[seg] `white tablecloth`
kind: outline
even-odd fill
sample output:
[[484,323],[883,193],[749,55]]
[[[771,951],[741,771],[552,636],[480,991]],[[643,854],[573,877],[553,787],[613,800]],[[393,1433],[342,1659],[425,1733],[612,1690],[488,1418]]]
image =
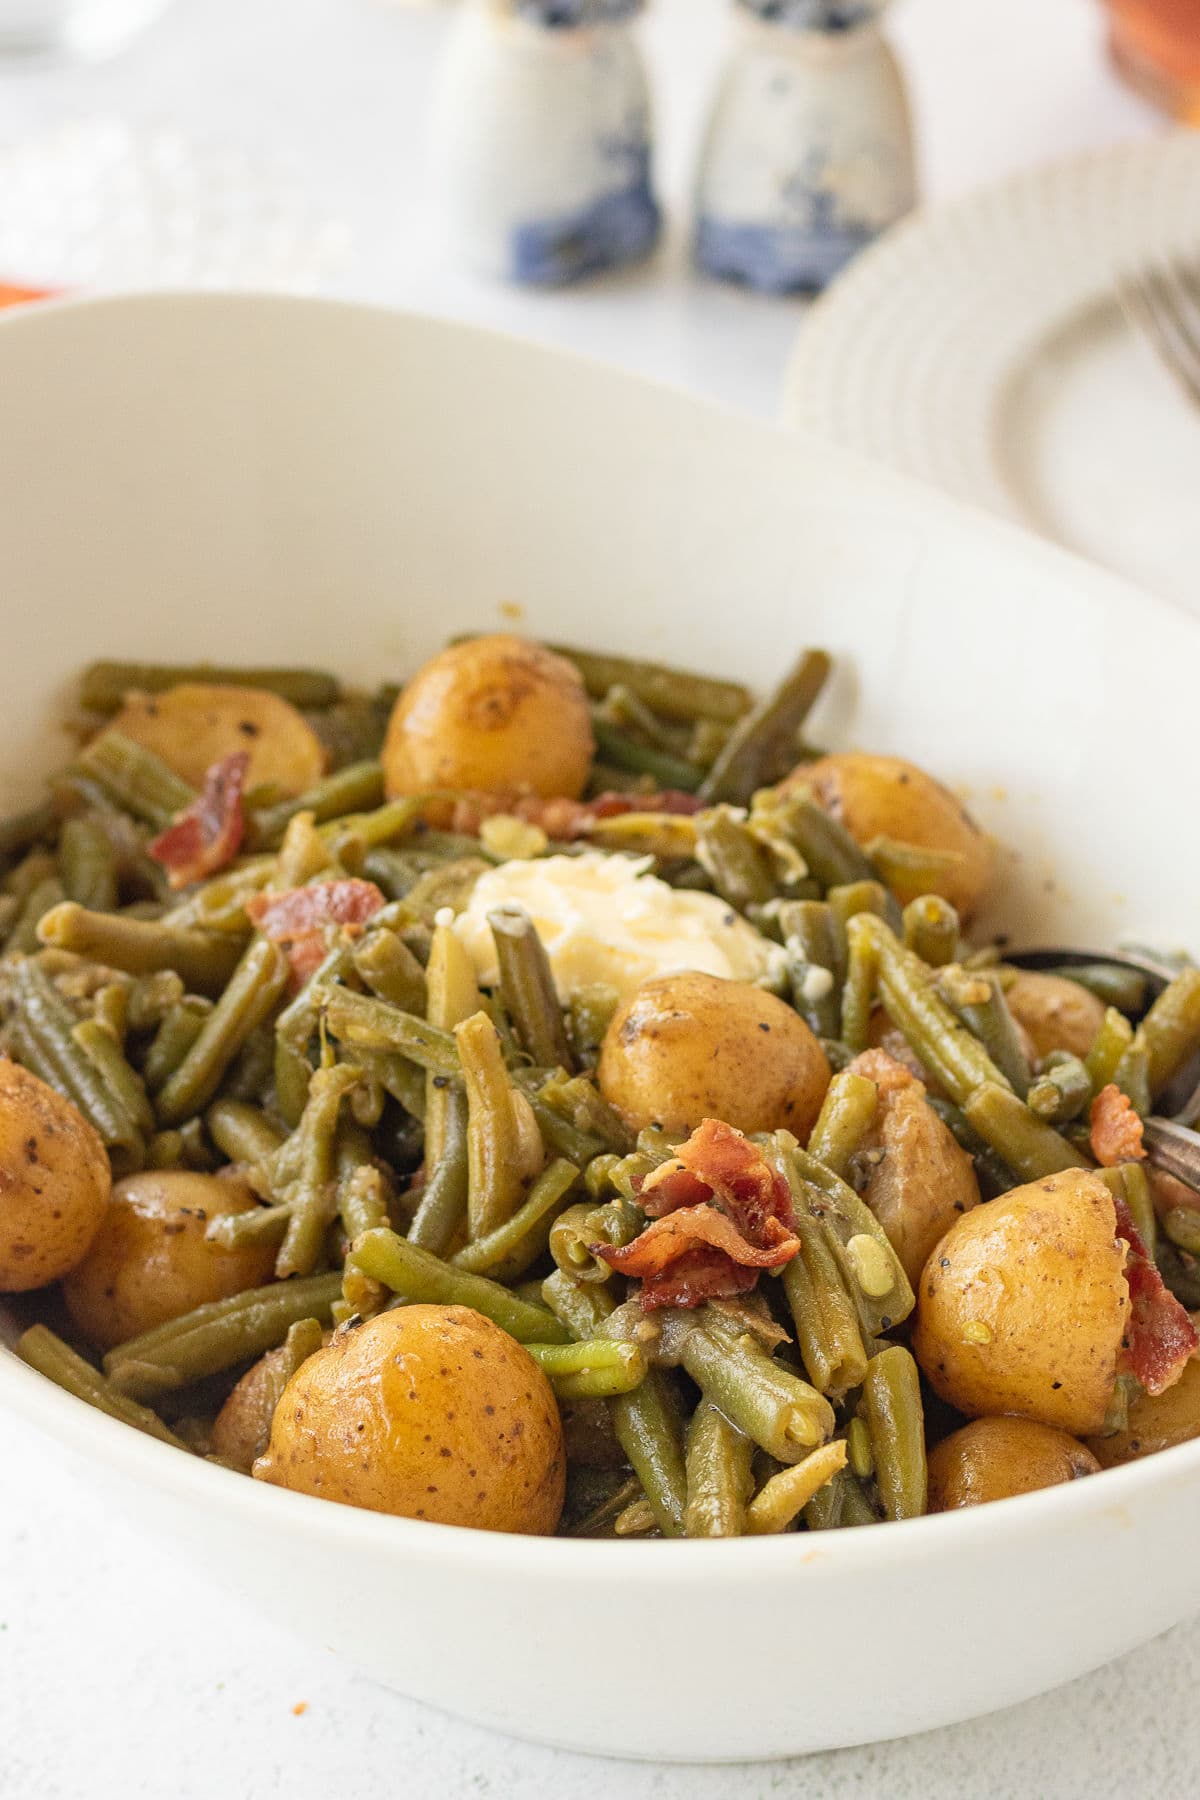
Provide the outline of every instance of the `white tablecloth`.
[[[0,1490],[0,1795],[5,1800],[327,1800],[328,1795],[489,1796],[502,1800],[757,1800],[757,1796],[857,1796],[890,1800],[1068,1800],[1151,1793],[1165,1800],[1192,1793],[1200,1745],[1200,1624],[1188,1626],[1067,1690],[990,1719],[915,1740],[761,1768],[690,1770],[599,1762],[507,1742],[385,1693],[327,1657],[282,1637],[140,1541],[136,1521],[97,1513],[85,1486],[66,1481],[36,1436],[5,1422]],[[704,101],[726,32],[723,0],[656,0],[646,31],[659,92],[665,190],[678,221],[672,245],[650,270],[565,295],[524,295],[474,283],[439,264],[425,204],[421,153],[424,94],[449,11],[359,0],[179,0],[174,11],[119,59],[95,68],[0,69],[0,143],[69,120],[103,113],[261,150],[313,184],[323,208],[351,228],[351,252],[333,284],[338,291],[491,324],[596,354],[768,415],[800,309],[690,281],[678,229]],[[927,195],[936,200],[1061,152],[1155,130],[1158,121],[1116,85],[1101,58],[1099,10],[1088,0],[907,0],[894,17],[915,95]],[[866,1659],[885,1680],[887,1656],[906,1654],[902,1629]],[[1036,1632],[1036,1596],[1022,1596]]]

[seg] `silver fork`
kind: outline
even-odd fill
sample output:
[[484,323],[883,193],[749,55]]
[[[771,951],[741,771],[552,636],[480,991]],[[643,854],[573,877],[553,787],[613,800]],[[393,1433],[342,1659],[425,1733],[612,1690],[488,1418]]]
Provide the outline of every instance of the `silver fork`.
[[1118,284],[1117,297],[1126,318],[1149,343],[1167,371],[1192,404],[1200,408],[1200,264],[1177,260],[1123,278]]

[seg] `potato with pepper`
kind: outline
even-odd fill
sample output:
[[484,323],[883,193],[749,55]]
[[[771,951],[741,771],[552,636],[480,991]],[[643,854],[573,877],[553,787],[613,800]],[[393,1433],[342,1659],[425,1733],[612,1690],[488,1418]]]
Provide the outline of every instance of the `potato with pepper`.
[[95,1347],[106,1350],[200,1306],[270,1282],[274,1275],[275,1245],[259,1242],[228,1250],[206,1235],[209,1223],[217,1216],[247,1212],[259,1204],[251,1189],[241,1180],[177,1170],[147,1171],[124,1178],[112,1191],[100,1228],[86,1255],[62,1284],[69,1313],[79,1330]]
[[645,982],[615,1014],[603,1038],[598,1070],[600,1091],[633,1130],[656,1124],[669,1133],[686,1135],[707,1118],[719,1119],[745,1133],[786,1128],[805,1140],[815,1122],[831,1078],[830,1064],[817,1038],[794,1010],[759,986],[696,972],[685,972]]
[[325,750],[318,736],[296,708],[269,690],[218,684],[184,683],[154,694],[130,693],[110,728],[154,753],[192,787],[202,788],[208,768],[236,751],[248,752],[247,787],[268,783],[290,796],[301,793],[321,779],[325,764]]
[[903,904],[932,891],[950,901],[965,918],[975,910],[991,878],[994,860],[991,845],[951,792],[918,766],[897,757],[849,752],[828,755],[798,768],[782,783],[783,791],[808,786],[817,802],[865,849],[882,836],[947,858],[945,866],[933,872],[916,870],[910,880],[894,879],[892,887]]
[[565,1456],[560,1415],[549,1382],[521,1345],[476,1311],[462,1306],[410,1305],[340,1327],[326,1347],[307,1359],[289,1382],[275,1411],[268,1450],[253,1467],[256,1479],[366,1509],[486,1530],[535,1535],[554,1532],[565,1493]]
[[1101,1465],[1092,1450],[1062,1430],[1027,1419],[1013,1417],[979,1418],[944,1439],[930,1451],[928,1461],[930,1512],[954,1510],[1032,1492],[1098,1472]]
[[391,799],[433,788],[469,790],[494,794],[580,797],[595,753],[586,689],[573,665],[542,646],[508,634],[496,634],[453,645],[425,664],[404,688],[392,711],[382,756],[387,793]]
[[1044,1058],[1055,1051],[1066,1051],[1082,1058],[1087,1056],[1104,1022],[1106,1009],[1101,1001],[1087,989],[1071,979],[1039,971],[1019,971],[1005,989],[1005,1000],[1018,1027],[1023,1031],[1037,1058]]
[[85,1257],[105,1218],[111,1185],[110,1165],[100,1137],[72,1103],[15,1062],[0,1059],[0,1292],[22,1292],[42,1287],[69,1273]]
[[[1103,1467],[1110,1467],[1134,1460],[1200,1437],[1200,1360],[1194,1355],[1186,1365],[1178,1382],[1161,1394],[1151,1395],[1138,1388],[1130,1398],[1126,1423],[1118,1433],[1089,1440],[1089,1448]],[[1193,1322],[1200,1324],[1200,1314],[1192,1314]]]

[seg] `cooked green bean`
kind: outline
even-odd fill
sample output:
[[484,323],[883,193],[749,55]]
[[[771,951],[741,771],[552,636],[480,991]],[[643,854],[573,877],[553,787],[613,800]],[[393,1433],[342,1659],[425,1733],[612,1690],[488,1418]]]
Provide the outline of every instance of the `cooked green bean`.
[[928,846],[913,844],[881,835],[871,840],[865,847],[866,853],[882,880],[889,889],[906,889],[911,892],[913,885],[932,889],[941,880],[961,867],[964,859],[960,852],[940,851]]
[[21,1013],[15,1024],[36,1045],[43,1061],[54,1074],[44,1077],[79,1108],[108,1147],[118,1148],[139,1160],[144,1149],[142,1133],[127,1107],[112,1091],[73,1034],[78,1021],[63,997],[57,992],[35,960],[25,959],[16,970],[12,989]]
[[81,751],[78,761],[83,770],[98,781],[108,795],[120,806],[161,832],[196,799],[195,791],[152,752],[116,731],[108,730]]
[[43,800],[23,811],[0,820],[0,863],[7,863],[23,855],[36,845],[52,840],[58,825],[58,811],[51,800]]
[[873,1123],[878,1102],[878,1089],[873,1081],[847,1069],[835,1076],[830,1084],[807,1146],[808,1153],[844,1179],[852,1156],[856,1153]]
[[1127,1015],[1137,1017],[1145,1008],[1147,979],[1137,971],[1114,963],[1097,962],[1093,964],[1078,964],[1047,968],[1043,973],[1072,981],[1084,987],[1108,1007],[1112,1007]]
[[999,980],[993,971],[969,972],[952,963],[939,971],[936,989],[958,1017],[984,1046],[992,1060],[1016,1093],[1023,1098],[1027,1092],[1032,1078],[1030,1066]]
[[867,1354],[855,1304],[841,1273],[838,1260],[819,1221],[805,1211],[797,1212],[796,1232],[801,1242],[801,1252],[782,1270],[782,1283],[795,1326],[797,1341],[806,1373],[819,1393],[839,1399],[860,1383],[866,1370]]
[[439,1256],[445,1255],[459,1231],[466,1224],[469,1175],[467,1140],[467,1099],[462,1087],[456,1083],[447,1085],[446,1093],[448,1104],[445,1112],[440,1155],[431,1164],[428,1146],[426,1152],[427,1176],[420,1203],[409,1229],[408,1240],[411,1244]]
[[[910,1314],[915,1303],[912,1288],[892,1244],[864,1200],[832,1170],[801,1149],[789,1133],[776,1133],[782,1169],[795,1199],[797,1212],[812,1211],[825,1228],[830,1246],[858,1312],[862,1329],[868,1339],[895,1326]],[[861,1278],[865,1246],[860,1244],[853,1254],[848,1247],[854,1239],[871,1239],[870,1261],[875,1265],[876,1278],[868,1291]]]
[[1126,1095],[1139,1115],[1146,1117],[1151,1112],[1153,1100],[1150,1069],[1151,1063],[1149,1047],[1145,1038],[1136,1031],[1133,1040],[1123,1054],[1114,1076],[1114,1082]]
[[168,1393],[258,1357],[282,1343],[292,1325],[310,1317],[328,1325],[333,1305],[342,1292],[340,1271],[268,1285],[201,1306],[110,1351],[104,1359],[105,1374],[116,1389],[137,1401]]
[[468,1105],[468,1222],[471,1239],[487,1236],[508,1221],[522,1201],[526,1187],[526,1161],[513,1089],[510,1085],[497,1032],[489,1016],[482,1011],[455,1028],[453,1036],[459,1053]]
[[[1137,1029],[1131,1049],[1142,1048],[1147,1059],[1147,1077],[1150,1099],[1154,1100],[1184,1065],[1200,1048],[1200,968],[1186,968],[1168,985],[1155,1001]],[[1120,1066],[1114,1079],[1124,1088]],[[1127,1051],[1122,1064],[1128,1061],[1131,1053]]]
[[81,1021],[73,1028],[72,1036],[96,1069],[97,1073],[113,1098],[127,1113],[142,1132],[153,1133],[155,1126],[155,1116],[142,1079],[127,1061],[113,1033],[100,1021],[94,1018]]
[[507,1284],[517,1281],[546,1250],[556,1214],[578,1177],[576,1165],[557,1157],[535,1180],[524,1203],[507,1219],[488,1234],[477,1238],[449,1258],[453,1266],[474,1273],[485,1273]]
[[700,784],[701,772],[694,764],[657,746],[639,740],[605,717],[602,712],[594,708],[592,720],[594,735],[599,752],[608,763],[621,770],[637,775],[649,775],[661,788],[693,792]]
[[848,935],[873,944],[879,957],[879,986],[884,1007],[934,1081],[960,1106],[980,1085],[990,1082],[1006,1089],[1010,1083],[980,1042],[933,989],[930,972],[878,918],[863,913],[849,922]]
[[831,1038],[839,1035],[841,1015],[841,988],[846,972],[845,945],[831,909],[824,902],[796,901],[782,904],[777,918],[788,958],[793,1005],[818,1037]]
[[115,1419],[176,1448],[188,1448],[150,1409],[138,1404],[112,1386],[99,1372],[44,1325],[35,1323],[17,1340],[16,1351],[22,1360],[69,1393]]
[[322,982],[316,985],[315,978],[311,1000],[319,1010],[331,1035],[340,1041],[366,1048],[396,1052],[435,1074],[459,1079],[461,1067],[453,1034],[379,1000]]
[[717,893],[731,905],[743,912],[752,905],[764,904],[776,897],[778,886],[767,852],[733,807],[718,805],[701,814],[697,821],[696,858],[710,877]]
[[535,1064],[544,1068],[562,1067],[569,1072],[574,1067],[562,1012],[546,952],[530,917],[519,906],[507,905],[490,910],[488,922],[496,949],[503,1002],[518,1039]]
[[175,686],[195,684],[248,687],[266,690],[300,708],[325,708],[339,699],[342,687],[333,675],[306,669],[254,667],[237,668],[205,663],[190,665],[147,664],[101,660],[88,665],[80,681],[80,702],[86,709],[106,713],[118,713],[130,691],[154,694]]
[[69,900],[53,907],[41,919],[37,935],[43,944],[66,950],[96,962],[135,975],[174,970],[189,990],[214,997],[223,993],[241,956],[242,943],[228,935],[175,926],[163,921],[139,920],[123,915],[90,911]]
[[1009,1089],[993,1083],[984,1083],[964,1101],[962,1110],[968,1124],[999,1154],[1010,1169],[1023,1181],[1032,1181],[1051,1174],[1086,1165],[1085,1161],[1059,1133],[1040,1119]]
[[768,1535],[781,1533],[790,1527],[813,1498],[846,1464],[846,1444],[839,1439],[816,1448],[800,1462],[779,1472],[765,1483],[746,1509],[746,1530],[749,1535]]
[[1094,1095],[1114,1081],[1121,1062],[1133,1041],[1134,1029],[1127,1018],[1114,1007],[1108,1006],[1103,1022],[1085,1060]]
[[304,1113],[296,1129],[298,1165],[294,1179],[287,1183],[278,1197],[290,1202],[291,1210],[287,1230],[276,1261],[276,1276],[282,1278],[312,1274],[320,1258],[326,1229],[337,1206],[338,1197],[334,1182],[337,1131],[342,1103],[361,1078],[356,1070],[343,1064],[315,1071]]
[[1070,1122],[1082,1113],[1092,1099],[1092,1081],[1086,1066],[1079,1058],[1066,1053],[1058,1053],[1047,1059],[1042,1071],[1030,1084],[1026,1098],[1030,1109],[1045,1122],[1055,1126]]
[[724,800],[746,805],[755,791],[781,779],[797,763],[800,733],[830,675],[831,663],[825,652],[807,651],[773,693],[740,718],[700,788],[701,796],[709,801]]
[[1011,1185],[1011,1173],[1003,1158],[971,1127],[961,1109],[938,1095],[927,1094],[926,1101],[948,1127],[959,1144],[973,1159],[977,1176],[986,1197],[992,1197],[1007,1190]]
[[550,1380],[556,1396],[561,1400],[604,1399],[633,1392],[645,1380],[648,1368],[644,1351],[632,1342],[597,1339],[568,1344],[526,1344],[527,1351]]
[[384,1228],[367,1232],[353,1244],[349,1257],[364,1273],[385,1284],[406,1301],[473,1307],[521,1342],[568,1342],[570,1333],[547,1318],[545,1310],[522,1301],[508,1289],[482,1276],[460,1270]]
[[781,823],[801,853],[811,873],[826,889],[876,881],[874,867],[856,842],[839,822],[821,808],[806,789],[800,788],[786,796]]
[[1189,1206],[1182,1206],[1169,1209],[1162,1219],[1162,1228],[1170,1243],[1193,1256],[1200,1256],[1200,1210]]
[[744,1534],[746,1507],[753,1490],[752,1466],[753,1444],[708,1398],[700,1399],[687,1431],[686,1460],[687,1502],[684,1517],[684,1534],[689,1537],[732,1537]]
[[905,944],[919,959],[932,968],[940,968],[956,960],[960,941],[960,921],[956,909],[939,895],[931,894],[914,899],[903,911]]
[[63,883],[54,875],[49,875],[30,890],[22,904],[10,931],[5,948],[7,952],[30,956],[37,951],[42,940],[39,931],[42,920],[62,905],[64,894]]
[[811,1385],[788,1372],[750,1337],[731,1327],[721,1313],[707,1306],[698,1313],[683,1338],[679,1356],[685,1370],[714,1404],[756,1443],[782,1463],[793,1463],[832,1434],[835,1422],[832,1407]]
[[871,1359],[863,1384],[863,1408],[870,1436],[876,1483],[886,1519],[896,1520],[921,1516],[927,1508],[927,1480],[924,1420],[918,1368],[911,1354],[900,1346],[890,1346]]
[[602,1143],[606,1151],[624,1155],[633,1150],[634,1140],[633,1135],[617,1113],[603,1098],[594,1084],[583,1076],[565,1077],[557,1071],[537,1089],[537,1099],[587,1136]]
[[848,938],[848,956],[846,976],[842,991],[840,1039],[852,1054],[858,1055],[867,1049],[878,978],[878,958],[871,940],[860,933]]
[[593,1252],[598,1245],[621,1247],[631,1242],[644,1227],[644,1215],[634,1205],[620,1201],[601,1206],[586,1202],[571,1206],[555,1219],[549,1238],[550,1251],[558,1268],[574,1281],[588,1283],[610,1281],[614,1272],[611,1267]]
[[288,960],[278,945],[258,937],[250,945],[181,1064],[168,1079],[157,1096],[157,1114],[164,1124],[177,1124],[206,1107],[215,1094],[223,1074],[251,1032],[272,1013],[286,990],[289,971]]
[[212,1002],[196,996],[188,996],[175,1004],[164,1016],[147,1050],[143,1063],[143,1076],[150,1093],[157,1093],[178,1068],[192,1048],[212,1010]]
[[375,996],[406,1011],[421,1015],[426,1009],[426,974],[417,958],[396,932],[385,928],[370,932],[354,949],[352,959],[355,970]]
[[384,799],[383,772],[378,760],[353,763],[330,775],[300,795],[258,811],[252,817],[252,842],[255,847],[273,847],[280,843],[290,822],[301,813],[310,813],[316,824],[379,809]]
[[[1158,1224],[1150,1183],[1144,1165],[1133,1161],[1110,1168],[1102,1168],[1097,1172],[1116,1197],[1124,1200],[1133,1223],[1149,1256],[1153,1259],[1157,1250]],[[1163,1227],[1167,1236],[1177,1243],[1182,1241],[1172,1233],[1170,1221],[1172,1215],[1168,1213],[1164,1218]],[[1195,1217],[1200,1221],[1200,1212]]]
[[97,911],[113,911],[118,904],[118,878],[116,854],[110,836],[93,818],[81,817],[67,820],[63,826],[59,844],[59,859],[65,898]]
[[733,724],[754,704],[748,690],[741,685],[664,667],[647,662],[553,645],[553,650],[575,665],[591,697],[602,700],[613,687],[626,687],[662,718],[688,723],[707,718]]

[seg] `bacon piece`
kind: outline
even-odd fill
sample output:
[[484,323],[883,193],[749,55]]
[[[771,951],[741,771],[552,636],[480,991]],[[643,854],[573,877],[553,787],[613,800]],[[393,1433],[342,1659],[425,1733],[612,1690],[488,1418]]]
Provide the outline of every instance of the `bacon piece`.
[[1123,1162],[1142,1161],[1145,1157],[1142,1122],[1128,1097],[1114,1084],[1108,1084],[1093,1100],[1090,1112],[1090,1140],[1092,1152],[1102,1167],[1114,1167]]
[[587,802],[561,797],[520,796],[469,792],[456,797],[449,814],[449,829],[465,835],[477,835],[483,823],[496,816],[512,816],[542,828],[550,839],[567,842],[584,836],[598,822],[631,813],[662,813],[688,816],[700,810],[702,803],[693,795],[674,790],[650,794],[607,792]]
[[244,907],[251,920],[268,938],[285,946],[296,984],[309,979],[326,954],[326,929],[336,925],[351,935],[358,935],[364,923],[385,906],[385,897],[374,883],[354,878],[340,878],[278,892],[254,895]]
[[616,1270],[643,1281],[639,1302],[645,1311],[670,1305],[695,1307],[708,1297],[734,1297],[751,1291],[762,1268],[780,1268],[800,1251],[789,1187],[745,1136],[723,1122],[707,1119],[679,1150],[675,1158],[659,1167],[643,1183],[638,1200],[653,1221],[632,1243],[624,1247],[592,1246],[593,1252]]
[[868,1049],[855,1056],[848,1066],[849,1071],[869,1079],[876,1085],[881,1099],[917,1084],[919,1079],[913,1069],[893,1055],[886,1047],[881,1046]]
[[219,872],[235,858],[246,832],[243,799],[246,775],[250,760],[248,752],[239,750],[208,767],[202,792],[149,846],[149,855],[167,870],[171,889],[178,889]]
[[1150,1395],[1158,1395],[1178,1381],[1189,1358],[1195,1352],[1200,1341],[1184,1306],[1167,1290],[1138,1233],[1124,1199],[1114,1195],[1117,1236],[1128,1244],[1128,1255],[1124,1272],[1130,1295],[1130,1320],[1124,1337],[1122,1362]]

